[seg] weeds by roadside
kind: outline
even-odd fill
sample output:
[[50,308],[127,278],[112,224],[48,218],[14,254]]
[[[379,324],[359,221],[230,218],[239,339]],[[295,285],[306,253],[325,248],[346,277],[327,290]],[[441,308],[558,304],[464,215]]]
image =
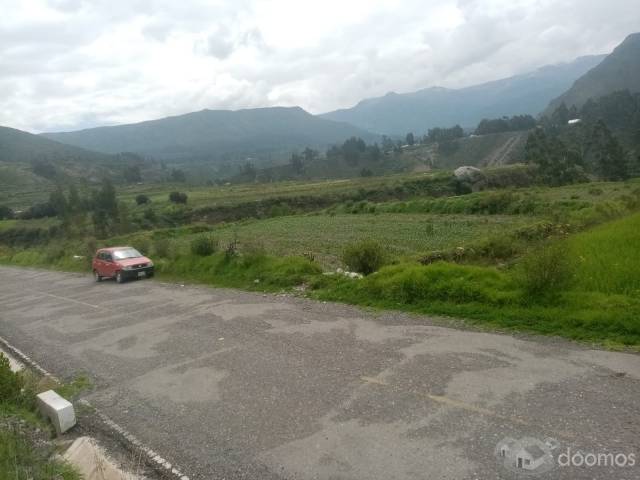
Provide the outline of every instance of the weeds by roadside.
[[8,359],[0,351],[0,480],[80,480],[80,475],[68,464],[55,457],[55,449],[50,441],[51,430],[35,412],[35,397],[36,393],[47,388],[36,376],[27,371],[15,373],[10,368]]

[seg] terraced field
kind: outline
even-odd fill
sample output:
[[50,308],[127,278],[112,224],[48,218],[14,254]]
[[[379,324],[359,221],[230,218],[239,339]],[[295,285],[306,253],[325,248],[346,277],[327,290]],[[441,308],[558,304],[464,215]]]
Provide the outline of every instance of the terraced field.
[[478,239],[514,229],[535,221],[535,217],[516,216],[440,215],[418,214],[365,214],[355,215],[344,214],[340,215],[314,215],[282,217],[231,224],[214,229],[215,237],[225,243],[236,237],[241,243],[257,245],[265,248],[268,253],[279,255],[295,255],[311,252],[325,266],[338,266],[340,254],[346,244],[359,240],[372,238],[384,245],[394,256],[407,257],[428,251],[463,246]]

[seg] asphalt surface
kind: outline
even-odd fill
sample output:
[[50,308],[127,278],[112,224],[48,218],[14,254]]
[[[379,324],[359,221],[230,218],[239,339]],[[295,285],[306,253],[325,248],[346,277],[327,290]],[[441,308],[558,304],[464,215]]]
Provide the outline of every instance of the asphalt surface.
[[[367,480],[494,479],[531,478],[495,453],[497,444],[504,438],[523,439],[520,446],[547,445],[546,468],[534,470],[535,478],[598,479],[640,479],[640,356],[589,349],[560,339],[515,336],[447,328],[427,318],[393,313],[371,313],[350,307],[295,298],[161,283],[147,280],[118,285],[112,281],[97,283],[85,275],[0,267],[0,334],[56,375],[69,378],[82,373],[89,375],[96,386],[87,399],[194,479],[350,479]],[[598,466],[558,466],[558,461],[567,450],[572,454],[620,454],[617,466],[601,455]]]

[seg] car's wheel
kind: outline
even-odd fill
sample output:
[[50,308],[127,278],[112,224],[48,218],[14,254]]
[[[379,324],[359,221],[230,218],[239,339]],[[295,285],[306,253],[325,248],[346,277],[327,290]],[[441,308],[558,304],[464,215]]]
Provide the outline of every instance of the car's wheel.
[[120,284],[124,282],[124,278],[121,272],[120,271],[116,273],[116,282]]
[[96,282],[101,282],[102,280],[102,275],[101,277],[95,269],[93,272],[94,278]]

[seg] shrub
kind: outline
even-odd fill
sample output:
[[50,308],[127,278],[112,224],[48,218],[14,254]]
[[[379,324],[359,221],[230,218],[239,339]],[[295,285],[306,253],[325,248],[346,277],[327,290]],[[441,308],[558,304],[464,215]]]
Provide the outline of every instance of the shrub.
[[0,205],[0,220],[11,219],[15,218],[14,217],[14,213],[12,209],[6,206],[2,205]]
[[146,195],[142,194],[140,194],[136,196],[135,200],[137,205],[142,205],[147,204],[151,202],[150,198]]
[[200,235],[191,240],[190,247],[191,253],[197,256],[203,256],[203,257],[212,255],[216,251],[217,247],[217,243],[213,237],[209,235]]
[[11,370],[8,358],[4,354],[0,352],[0,398],[2,401],[15,402],[19,399],[21,391],[21,383],[18,375]]
[[154,240],[153,245],[153,249],[156,256],[167,258],[170,256],[172,249],[172,245],[170,240],[166,238],[159,238]]
[[353,243],[346,246],[342,255],[342,261],[349,269],[363,274],[368,275],[376,271],[388,262],[384,249],[378,242],[371,240],[365,240],[359,242]]
[[530,300],[537,300],[544,301],[557,299],[563,291],[570,287],[574,278],[573,266],[568,248],[565,243],[555,243],[557,244],[546,245],[528,254],[522,261],[520,281],[525,294]]
[[186,193],[180,192],[174,191],[176,192],[171,192],[169,195],[169,200],[174,203],[181,204],[186,204],[188,199],[188,197]]
[[150,241],[148,237],[144,236],[136,236],[130,241],[133,247],[144,255],[148,254],[150,250]]

